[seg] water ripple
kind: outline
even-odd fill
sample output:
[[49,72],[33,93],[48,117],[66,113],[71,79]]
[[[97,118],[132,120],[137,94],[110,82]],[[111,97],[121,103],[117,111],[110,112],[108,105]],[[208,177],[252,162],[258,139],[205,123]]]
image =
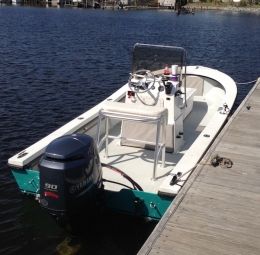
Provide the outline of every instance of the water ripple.
[[[32,199],[21,194],[12,175],[6,165],[8,158],[32,144],[104,99],[126,82],[131,68],[131,51],[135,42],[182,46],[188,51],[188,63],[192,65],[203,65],[218,69],[228,74],[237,82],[245,82],[257,79],[260,72],[260,49],[259,16],[250,13],[198,12],[194,15],[176,15],[171,11],[121,11],[82,9],[51,8],[13,7],[0,6],[0,22],[5,25],[0,28],[0,89],[0,140],[1,148],[0,161],[1,165],[0,178],[0,222],[1,254],[55,254],[57,245],[63,240],[64,234],[47,215],[42,212],[38,204]],[[81,254],[104,254],[102,246],[112,248],[106,254],[136,254],[154,226],[145,227],[141,224],[114,217],[102,219],[107,223],[102,225],[103,233],[96,236],[83,236],[81,241],[82,249]],[[254,84],[248,85],[238,85],[238,96],[235,106],[237,107]],[[125,229],[121,227],[126,226],[130,234],[126,236]],[[125,243],[131,237],[132,243]],[[97,246],[90,247],[90,243]]]

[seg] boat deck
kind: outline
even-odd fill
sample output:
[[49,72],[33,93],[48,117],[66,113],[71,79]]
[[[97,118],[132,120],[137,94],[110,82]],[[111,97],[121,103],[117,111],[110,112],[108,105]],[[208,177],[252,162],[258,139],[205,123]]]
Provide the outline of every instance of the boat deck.
[[[210,108],[202,96],[195,96],[194,99],[193,110],[187,117],[184,122],[184,137],[185,143],[180,152],[178,153],[166,153],[166,165],[163,169],[159,163],[157,170],[156,181],[152,181],[153,173],[154,150],[145,149],[127,146],[120,146],[119,143],[120,143],[119,139],[110,140],[108,152],[108,158],[105,158],[104,148],[100,151],[101,162],[115,167],[121,170],[127,174],[142,187],[144,191],[157,194],[159,187],[165,179],[174,168],[174,167],[180,160],[202,131],[216,110],[211,112]],[[120,175],[106,168],[103,168],[103,179],[111,180],[131,186],[129,182]],[[112,184],[106,181],[105,185],[106,189],[117,191],[123,188],[121,186]],[[109,131],[109,134],[116,135],[120,134],[121,127],[120,123],[114,125],[113,129]]]
[[[260,137],[259,133],[260,127],[260,78],[224,128],[207,153],[174,200],[159,223],[138,254],[140,255],[147,254],[180,254],[184,255],[197,254],[203,255],[204,254],[259,254],[260,246],[259,238],[260,234],[260,219],[259,215],[260,205],[260,188],[259,184],[260,178],[260,173],[259,169],[260,161]],[[215,167],[209,163],[210,158],[215,155],[232,160],[233,164],[232,168],[227,168],[219,166]]]

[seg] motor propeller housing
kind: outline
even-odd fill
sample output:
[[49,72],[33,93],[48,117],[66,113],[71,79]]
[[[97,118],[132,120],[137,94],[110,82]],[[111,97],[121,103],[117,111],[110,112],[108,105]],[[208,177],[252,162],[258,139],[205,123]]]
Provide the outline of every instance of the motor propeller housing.
[[84,207],[91,211],[100,201],[101,193],[103,192],[102,175],[102,171],[101,164],[96,144],[93,138],[87,135],[81,134],[73,134],[60,137],[51,142],[47,147],[39,164],[40,174],[40,203],[43,209],[52,215],[57,219],[68,219],[80,213]]

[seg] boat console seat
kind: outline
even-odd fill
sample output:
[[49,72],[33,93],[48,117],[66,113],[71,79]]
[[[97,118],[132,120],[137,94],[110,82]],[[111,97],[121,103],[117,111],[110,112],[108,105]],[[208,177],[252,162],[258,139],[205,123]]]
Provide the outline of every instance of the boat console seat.
[[[159,157],[161,155],[162,166],[165,167],[165,154],[166,132],[166,128],[168,121],[168,112],[167,108],[156,106],[150,106],[135,104],[125,103],[110,101],[105,101],[102,106],[102,108],[99,112],[96,140],[97,142],[99,151],[101,150],[103,142],[106,141],[105,150],[105,156],[108,157],[108,138],[113,139],[119,139],[125,141],[130,141],[140,143],[153,145],[155,150],[154,157],[153,174],[152,179],[155,180],[156,178],[156,173]],[[109,119],[115,119],[123,121],[138,122],[152,123],[156,123],[156,134],[154,142],[148,141],[139,140],[121,136],[122,132],[119,136],[115,136],[109,135]],[[104,117],[105,123],[105,133],[104,137],[100,140],[101,121]]]

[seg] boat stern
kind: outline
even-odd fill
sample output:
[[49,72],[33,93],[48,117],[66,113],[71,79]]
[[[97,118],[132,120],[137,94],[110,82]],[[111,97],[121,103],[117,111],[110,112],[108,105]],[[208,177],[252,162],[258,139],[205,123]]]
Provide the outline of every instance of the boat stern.
[[25,194],[35,195],[39,194],[40,189],[39,180],[39,172],[34,170],[26,169],[17,169],[11,168],[12,173],[22,193]]

